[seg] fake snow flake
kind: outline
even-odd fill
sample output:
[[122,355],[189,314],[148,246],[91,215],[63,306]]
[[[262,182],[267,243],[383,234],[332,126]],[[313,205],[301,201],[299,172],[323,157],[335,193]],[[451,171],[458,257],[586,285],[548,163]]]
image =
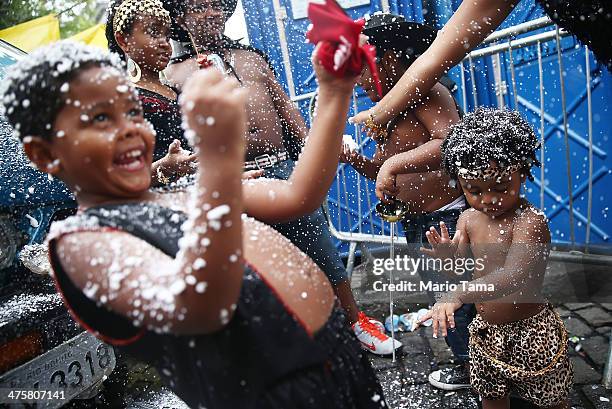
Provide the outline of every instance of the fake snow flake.
[[193,268],[197,270],[204,268],[206,265],[207,264],[205,260],[201,258],[197,258],[193,263]]
[[376,393],[371,397],[373,398],[371,398],[373,402],[376,402],[380,401],[381,397],[381,396]]
[[68,82],[64,82],[60,88],[60,92],[64,93],[68,92],[70,87]]
[[185,282],[189,285],[194,285],[198,282],[197,281],[196,277],[190,274],[185,277]]
[[31,227],[36,228],[40,227],[39,226],[39,223],[35,218],[28,214],[26,214],[25,217],[29,220]]
[[215,118],[211,116],[206,118],[205,122],[207,126],[213,126],[215,123]]
[[601,397],[599,398],[601,402],[610,402],[610,399],[609,399],[605,397]]
[[201,294],[204,293],[207,287],[207,283],[205,282],[200,282],[195,286],[195,290],[196,292]]
[[229,321],[229,311],[226,309],[221,309],[220,312],[220,321],[222,325],[226,325]]
[[181,293],[185,290],[186,286],[186,284],[184,280],[180,279],[176,280],[171,284],[169,289],[170,291],[173,295],[177,295]]
[[116,86],[116,91],[120,93],[125,93],[129,92],[129,88],[128,85],[124,84],[123,84]]
[[221,205],[212,209],[207,212],[207,220],[211,221],[212,220],[218,220],[222,218],[224,216],[230,213],[231,208],[227,205]]
[[56,132],[56,136],[57,138],[61,138],[65,136],[65,132],[61,130]]
[[156,289],[154,288],[145,288],[147,289],[143,289],[141,293],[142,298],[146,300],[152,300],[155,295]]
[[301,298],[304,299],[306,299],[308,295],[307,292],[302,292],[301,294]]
[[83,290],[84,294],[90,299],[93,299],[99,288],[99,285],[95,283],[87,283],[86,287]]

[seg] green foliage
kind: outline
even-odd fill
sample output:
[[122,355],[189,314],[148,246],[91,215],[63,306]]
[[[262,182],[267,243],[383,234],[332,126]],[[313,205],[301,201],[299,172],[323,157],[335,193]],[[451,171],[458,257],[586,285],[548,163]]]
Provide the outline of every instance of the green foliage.
[[85,30],[89,28],[97,23],[101,11],[99,4],[94,0],[0,0],[0,30],[6,28],[40,17],[51,14],[55,14],[59,15],[60,23],[60,29],[62,38],[66,38]]

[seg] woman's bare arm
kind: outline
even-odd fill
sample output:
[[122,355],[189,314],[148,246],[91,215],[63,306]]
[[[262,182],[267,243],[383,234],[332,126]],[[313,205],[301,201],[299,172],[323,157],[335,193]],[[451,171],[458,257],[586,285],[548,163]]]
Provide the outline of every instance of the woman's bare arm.
[[449,69],[457,64],[503,22],[520,0],[467,0],[462,2],[457,10],[443,28],[427,51],[420,56],[403,75],[399,81],[379,103],[368,111],[361,112],[352,119],[356,123],[363,123],[370,115],[374,115],[374,122],[383,126],[401,112],[415,105]]

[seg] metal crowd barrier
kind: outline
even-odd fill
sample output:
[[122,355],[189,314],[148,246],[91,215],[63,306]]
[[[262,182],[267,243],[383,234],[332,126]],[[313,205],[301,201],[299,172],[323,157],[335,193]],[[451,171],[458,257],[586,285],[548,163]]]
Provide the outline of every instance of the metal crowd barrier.
[[[511,82],[512,98],[509,105],[518,108],[520,103],[539,116],[539,129],[543,146],[545,141],[545,123],[553,118],[546,110],[544,103],[545,88],[542,47],[555,47],[561,95],[564,149],[567,178],[569,217],[569,233],[570,251],[551,251],[551,260],[585,264],[612,265],[612,256],[589,253],[593,199],[593,117],[591,95],[592,83],[588,48],[583,46],[585,62],[586,80],[585,84],[588,112],[588,141],[568,128],[568,111],[562,54],[561,39],[570,34],[555,25],[547,16],[534,20],[493,33],[483,42],[485,46],[470,53],[460,64],[461,98],[464,108],[468,108],[467,74],[471,81],[471,105],[479,106],[479,97],[475,79],[475,61],[491,56],[497,84],[501,83],[501,56],[507,53]],[[374,183],[355,172],[348,176],[347,164],[339,164],[334,194],[330,194],[324,206],[327,210],[336,212],[337,218],[328,217],[329,230],[336,239],[349,243],[348,266],[349,273],[353,268],[357,246],[361,244],[389,244],[391,239],[388,233],[390,227],[376,215],[374,209],[377,200],[373,194]],[[574,199],[570,155],[570,139],[582,141],[582,145],[588,148],[587,214],[585,218],[579,213],[579,221],[586,224],[586,239],[581,251],[577,251],[574,227]],[[521,91],[518,87],[512,50],[534,46],[537,58],[539,81],[539,108],[520,96]],[[534,175],[539,191],[540,207],[544,208],[545,194],[551,195],[552,191],[547,191],[545,180],[545,149],[540,149],[541,168],[538,176]],[[610,336],[610,351],[604,374],[603,384],[608,388],[612,388],[612,336]],[[362,155],[367,139],[355,125],[354,136]],[[498,88],[497,97],[498,106],[506,105],[502,92]],[[297,101],[312,97],[314,92],[293,98]],[[401,235],[394,240],[398,244],[406,244],[406,239]],[[353,93],[353,110],[357,113],[357,95]],[[519,38],[514,37],[543,29],[547,30]]]

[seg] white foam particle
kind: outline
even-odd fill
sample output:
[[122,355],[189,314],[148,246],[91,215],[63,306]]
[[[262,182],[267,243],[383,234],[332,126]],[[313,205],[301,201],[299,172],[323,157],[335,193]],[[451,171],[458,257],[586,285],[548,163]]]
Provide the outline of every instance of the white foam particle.
[[227,324],[229,321],[229,311],[226,309],[221,309],[220,312],[220,320],[223,325]]
[[177,295],[181,293],[185,290],[186,286],[186,284],[184,280],[178,279],[173,282],[170,286],[169,290],[173,295]]
[[201,269],[205,267],[207,263],[206,262],[203,258],[197,258],[193,263],[193,268],[197,270]]
[[208,211],[206,216],[209,221],[222,219],[222,217],[230,213],[231,209],[230,209],[229,205],[220,205]]
[[39,223],[35,218],[28,214],[26,214],[25,217],[29,220],[31,227],[36,228],[40,227],[39,226]]

